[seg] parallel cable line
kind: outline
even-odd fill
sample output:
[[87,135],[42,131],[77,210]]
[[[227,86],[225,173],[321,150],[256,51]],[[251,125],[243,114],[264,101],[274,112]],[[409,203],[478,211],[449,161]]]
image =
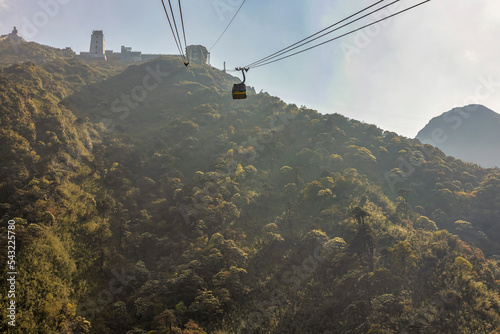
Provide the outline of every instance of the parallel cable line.
[[[182,48],[182,43],[179,34],[178,29],[176,23],[174,12],[172,8],[171,1],[172,0],[168,0],[170,9],[172,16],[172,18],[174,25],[178,40],[182,50],[186,48]],[[183,57],[184,60],[184,54],[185,53],[181,52]]]
[[[295,49],[312,41],[324,36],[350,24],[356,21],[356,20],[350,22],[336,29],[329,32],[314,39],[298,46],[290,50],[287,50],[295,46],[300,43],[305,41],[325,31],[345,21],[375,6],[386,0],[381,0],[349,16],[325,28],[320,31],[305,38],[295,43],[272,54],[248,65],[245,67],[251,67],[258,64],[279,56]],[[400,0],[397,0],[392,3],[357,19],[358,20],[365,17],[390,5]]]
[[300,51],[294,53],[277,59],[271,60],[267,62],[251,67],[251,68],[255,68],[270,64],[279,61],[293,56],[312,49],[328,43],[358,31],[375,24],[383,21],[400,14],[407,11],[431,1],[432,0],[427,0],[417,4],[400,11],[378,20],[351,31],[343,34],[331,39],[318,44]]
[[187,52],[187,46],[185,30],[184,25],[183,16],[182,11],[181,2],[182,1],[178,0],[179,6],[180,15],[182,27],[183,34],[186,51],[186,57],[188,65],[189,63],[189,56]]
[[[179,52],[183,59],[184,59],[184,55],[181,48],[180,41],[177,40],[172,23],[168,14],[168,11],[165,5],[164,0],[161,0],[165,13],[171,29],[173,36]],[[173,13],[172,11],[172,15],[173,17]],[[177,31],[177,26],[176,29]]]

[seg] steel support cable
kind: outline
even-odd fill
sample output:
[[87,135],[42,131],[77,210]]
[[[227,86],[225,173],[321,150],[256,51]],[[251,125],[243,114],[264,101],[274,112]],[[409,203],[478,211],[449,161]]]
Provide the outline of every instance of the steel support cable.
[[[176,23],[174,12],[172,8],[171,1],[172,0],[168,0],[171,13],[172,14],[172,18],[174,25],[178,40],[182,50],[183,49],[185,48],[182,48],[182,44],[178,30]],[[183,53],[182,53],[183,55],[185,54]]]
[[[288,50],[289,49],[300,43],[305,41],[331,28],[357,15],[386,0],[381,0],[351,15],[325,28],[320,31],[305,38],[293,44],[274,53],[270,55],[252,63],[245,67],[251,67],[260,63],[272,59],[281,55],[292,50]],[[293,50],[301,46],[296,46],[298,47],[291,49]],[[332,32],[341,28],[331,31]],[[303,43],[306,44],[308,43]]]
[[312,49],[333,41],[358,31],[375,24],[388,19],[395,16],[431,1],[432,0],[427,0],[417,4],[400,11],[378,20],[346,33],[321,43],[305,49],[283,57],[273,60],[260,64],[250,68],[255,68],[270,64],[290,57]]
[[[177,40],[172,24],[170,18],[168,14],[168,11],[165,5],[164,0],[161,0],[162,2],[163,7],[168,21],[174,38],[176,44],[179,52],[183,59],[184,59],[184,55],[181,48],[180,43],[181,42]],[[173,13],[172,14],[173,16]]]
[[185,49],[186,54],[187,64],[189,64],[189,56],[187,50],[187,46],[185,30],[184,25],[183,16],[182,11],[181,2],[182,1],[178,0],[179,6],[180,15],[182,27],[183,34],[185,46],[186,50]]
[[222,33],[216,41],[209,49],[209,51],[215,47],[215,46],[219,41],[225,33],[237,15],[241,9],[244,4],[245,4],[246,0],[244,0],[231,20]]

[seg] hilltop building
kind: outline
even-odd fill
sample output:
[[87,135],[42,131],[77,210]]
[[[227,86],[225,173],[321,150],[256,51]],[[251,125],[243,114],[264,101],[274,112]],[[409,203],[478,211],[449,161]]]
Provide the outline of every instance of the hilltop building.
[[194,63],[199,64],[209,64],[209,60],[210,54],[206,48],[207,47],[205,47],[201,45],[189,45],[191,46],[187,46],[186,50],[189,60]]
[[80,56],[88,57],[93,58],[104,60],[107,60],[105,46],[105,40],[104,35],[102,30],[93,30],[91,37],[91,41],[89,49],[89,52],[80,52]]
[[[102,30],[93,30],[91,37],[90,47],[88,52],[80,52],[80,57],[89,60],[97,60],[131,62],[145,62],[167,55],[159,54],[144,54],[140,51],[136,51],[132,50],[132,47],[122,46],[120,52],[115,52],[112,50],[105,50],[105,38]],[[204,45],[189,45],[186,49],[190,61],[196,64],[209,64],[210,54]],[[172,57],[176,55],[168,55]]]
[[121,52],[116,52],[116,53],[112,50],[105,50],[105,40],[104,35],[102,30],[94,30],[91,36],[91,40],[89,50],[88,52],[80,52],[80,57],[84,59],[91,60],[108,60],[130,62],[144,62],[161,57],[161,54],[144,54],[140,51],[133,51],[131,47],[121,46]]
[[119,54],[119,57],[121,61],[130,62],[146,62],[160,57],[164,55],[160,54],[144,54],[143,55],[141,51],[133,51],[131,47],[121,46],[121,54]]
[[18,43],[22,42],[26,42],[26,40],[18,35],[18,31],[16,27],[14,27],[11,33],[5,35],[1,35],[0,37],[0,41],[8,41]]
[[[166,55],[160,54],[144,54],[140,51],[136,51],[132,50],[132,47],[121,46],[121,53],[114,53],[113,58],[107,57],[110,59],[120,60],[124,62],[146,62]],[[209,64],[209,53],[205,47],[201,45],[191,45],[186,48],[186,51],[189,57],[190,61],[197,64]],[[168,55],[171,56],[178,56],[176,55]]]

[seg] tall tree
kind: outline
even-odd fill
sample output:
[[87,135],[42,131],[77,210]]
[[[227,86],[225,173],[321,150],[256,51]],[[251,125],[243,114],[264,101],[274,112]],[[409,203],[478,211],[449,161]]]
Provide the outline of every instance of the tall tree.
[[357,220],[359,226],[365,226],[365,218],[371,215],[366,211],[360,208],[361,207],[356,207],[351,211],[351,215]]
[[373,271],[373,257],[375,242],[371,228],[365,222],[366,217],[371,216],[368,212],[358,207],[356,207],[350,212],[358,222],[357,230],[349,246],[350,251],[357,254],[362,262],[367,262],[370,271]]
[[409,189],[402,188],[397,191],[398,195],[404,200],[398,205],[398,211],[401,211],[406,219],[408,216],[409,206],[408,199],[408,195],[413,192],[411,191],[413,190]]

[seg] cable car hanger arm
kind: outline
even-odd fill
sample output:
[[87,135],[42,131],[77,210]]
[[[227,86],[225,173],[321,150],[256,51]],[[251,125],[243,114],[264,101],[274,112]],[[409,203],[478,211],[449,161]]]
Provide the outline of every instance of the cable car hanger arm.
[[236,67],[235,70],[237,71],[241,71],[243,75],[243,79],[242,83],[245,83],[246,79],[245,74],[245,72],[248,72],[249,68],[250,67]]

